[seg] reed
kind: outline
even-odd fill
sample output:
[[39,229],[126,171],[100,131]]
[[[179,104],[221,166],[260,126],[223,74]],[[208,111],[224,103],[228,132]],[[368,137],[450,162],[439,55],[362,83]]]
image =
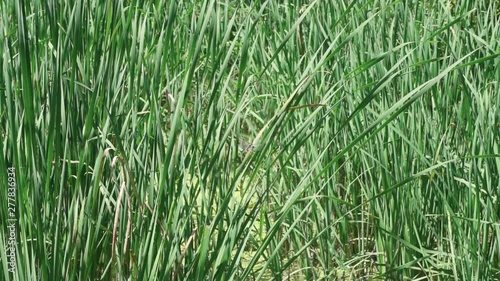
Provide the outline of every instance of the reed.
[[[1,172],[15,166],[17,183],[17,261],[15,273],[10,273],[6,251],[0,251],[2,280],[498,280],[500,276],[499,176],[500,172],[499,1],[238,1],[221,0],[187,1],[0,1],[2,73],[0,80],[0,122]],[[0,248],[6,249],[8,209],[0,208]],[[7,188],[0,188],[0,201],[7,202]],[[0,176],[1,187],[8,186],[7,177]]]

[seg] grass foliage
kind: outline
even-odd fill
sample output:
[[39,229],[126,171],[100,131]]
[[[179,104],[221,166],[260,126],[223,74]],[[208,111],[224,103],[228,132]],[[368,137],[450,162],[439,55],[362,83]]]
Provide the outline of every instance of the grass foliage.
[[[499,1],[411,1],[407,0],[331,1],[214,1],[95,1],[14,0],[0,2],[1,38],[0,117],[1,172],[15,166],[17,183],[17,269],[9,274],[5,250],[1,252],[1,280],[426,280],[494,280],[500,278],[500,84],[500,24]],[[0,248],[6,248],[8,208],[1,207]],[[6,188],[0,189],[1,202],[7,202]],[[1,176],[1,187],[7,186],[7,177]]]

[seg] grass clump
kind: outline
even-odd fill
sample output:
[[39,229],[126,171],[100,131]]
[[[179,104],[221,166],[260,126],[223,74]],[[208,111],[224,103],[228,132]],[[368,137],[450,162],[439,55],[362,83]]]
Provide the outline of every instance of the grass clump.
[[[497,280],[500,274],[499,181],[500,165],[499,28],[497,1],[197,1],[88,1],[5,1],[1,3],[2,67],[0,105],[1,148],[0,171],[15,166],[17,183],[16,212],[17,269],[10,273],[5,250],[0,253],[3,280],[434,280]],[[1,207],[1,246],[6,248],[8,209]],[[7,177],[1,177],[2,186],[7,186]],[[7,202],[6,189],[0,195]]]

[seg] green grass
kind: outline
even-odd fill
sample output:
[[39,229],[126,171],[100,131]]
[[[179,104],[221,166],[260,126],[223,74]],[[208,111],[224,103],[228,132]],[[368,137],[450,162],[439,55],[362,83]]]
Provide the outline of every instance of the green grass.
[[[0,252],[2,280],[498,280],[500,276],[500,67],[500,3],[496,1],[214,1],[14,1],[0,1],[2,72],[0,79],[0,137],[1,202],[7,202],[7,168],[16,168],[17,265],[13,274],[8,272],[6,250]],[[6,249],[9,235],[7,203],[0,210],[0,248]]]

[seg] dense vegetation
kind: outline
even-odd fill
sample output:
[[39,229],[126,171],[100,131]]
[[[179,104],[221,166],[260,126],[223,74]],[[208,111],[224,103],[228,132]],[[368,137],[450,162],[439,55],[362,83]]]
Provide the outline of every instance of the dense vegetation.
[[[0,142],[4,157],[0,157],[0,171],[15,167],[17,185],[16,210],[17,267],[10,274],[5,251],[0,251],[2,280],[233,280],[494,280],[500,278],[500,84],[500,25],[498,1],[399,0],[279,1],[95,1],[18,0],[1,2]],[[7,249],[9,209],[0,207],[0,248]],[[8,177],[2,173],[0,198],[7,203]]]

